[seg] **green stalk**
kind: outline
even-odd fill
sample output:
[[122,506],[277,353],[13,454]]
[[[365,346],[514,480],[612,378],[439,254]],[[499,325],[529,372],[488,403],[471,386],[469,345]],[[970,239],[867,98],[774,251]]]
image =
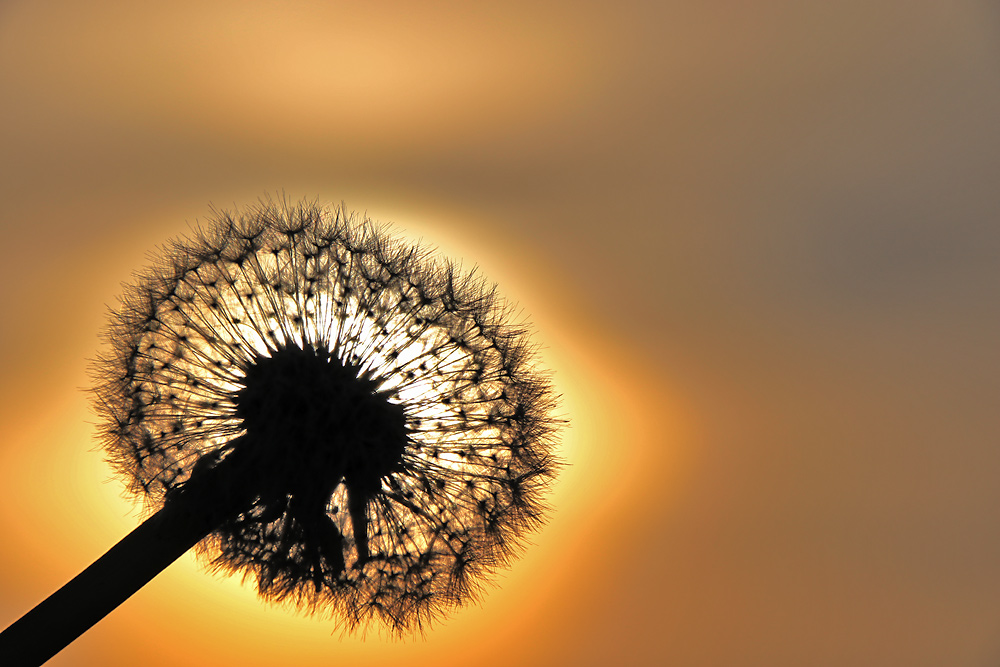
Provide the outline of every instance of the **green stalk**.
[[0,663],[6,667],[34,667],[44,663],[108,614],[227,519],[251,505],[245,494],[231,494],[233,487],[224,481],[233,468],[229,461],[216,467],[203,469],[197,477],[169,497],[162,509],[150,517],[74,578],[0,633]]

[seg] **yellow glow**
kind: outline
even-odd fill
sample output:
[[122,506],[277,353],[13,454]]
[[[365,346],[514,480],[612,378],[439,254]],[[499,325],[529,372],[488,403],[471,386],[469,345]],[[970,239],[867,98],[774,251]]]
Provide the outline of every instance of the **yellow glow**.
[[[596,524],[615,521],[638,484],[651,481],[650,467],[664,468],[657,455],[635,445],[649,434],[649,406],[635,403],[634,397],[643,393],[662,401],[656,409],[669,416],[671,405],[657,388],[631,386],[634,377],[617,358],[614,371],[603,353],[608,343],[597,336],[569,335],[564,324],[544,318],[536,333],[543,347],[542,363],[553,370],[562,401],[561,413],[571,420],[560,449],[568,464],[550,498],[555,510],[549,526],[536,536],[522,559],[500,577],[501,586],[488,592],[483,607],[471,606],[435,628],[425,642],[379,645],[379,654],[430,660],[441,645],[454,650],[502,641],[490,638],[488,628],[500,617],[512,628],[540,622],[558,600],[583,595],[572,582],[588,575],[588,558],[566,562],[567,551],[585,553]],[[204,664],[226,663],[234,645],[247,647],[240,662],[251,665],[270,665],[281,659],[287,642],[295,643],[298,664],[326,664],[332,654],[341,659],[364,659],[376,638],[339,637],[328,619],[309,619],[292,610],[271,606],[258,600],[252,585],[234,578],[208,574],[193,555],[183,557],[91,632],[119,644],[127,637],[125,653],[137,654],[153,647],[165,660],[188,661],[195,650]],[[50,581],[53,589],[138,524],[139,517],[121,497],[119,482],[100,483],[112,476],[98,452],[92,451],[80,425],[92,420],[86,408],[86,397],[66,388],[59,420],[20,434],[19,440],[3,450],[2,470],[47,471],[48,475],[25,474],[12,481],[32,512],[5,511],[3,518],[5,533],[22,546],[15,569],[28,570]],[[545,290],[520,290],[516,284],[500,287],[504,294],[531,294],[532,309],[547,313]],[[162,619],[171,619],[172,631],[186,638],[183,648],[161,636]],[[675,416],[666,418],[664,438],[681,427]],[[73,506],[75,518],[66,517],[66,506]],[[476,257],[476,247],[460,253]],[[523,276],[519,283],[532,283],[532,276]],[[496,261],[486,253],[484,264]],[[52,548],[61,543],[67,551]]]

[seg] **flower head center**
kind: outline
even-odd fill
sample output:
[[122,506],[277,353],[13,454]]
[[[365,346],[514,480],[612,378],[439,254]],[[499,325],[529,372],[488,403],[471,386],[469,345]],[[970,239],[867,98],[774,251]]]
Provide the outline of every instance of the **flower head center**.
[[[369,378],[357,367],[343,362],[326,351],[288,345],[272,352],[271,356],[258,355],[246,369],[241,388],[236,395],[236,413],[247,433],[242,446],[253,449],[258,463],[269,476],[287,480],[285,487],[274,491],[325,502],[342,479],[351,488],[367,495],[379,487],[381,478],[399,469],[408,438],[403,407],[389,401],[386,394],[378,390],[378,381]],[[292,474],[274,476],[274,467],[285,469]]]

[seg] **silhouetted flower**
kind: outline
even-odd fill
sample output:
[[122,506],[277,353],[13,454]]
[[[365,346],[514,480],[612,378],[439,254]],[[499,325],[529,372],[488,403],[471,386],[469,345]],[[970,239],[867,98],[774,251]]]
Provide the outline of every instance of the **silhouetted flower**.
[[154,509],[185,493],[221,507],[216,529],[198,545],[216,567],[253,577],[265,599],[293,601],[315,611],[330,610],[351,630],[377,618],[395,632],[415,630],[439,614],[474,597],[487,576],[517,553],[524,535],[542,521],[542,493],[555,475],[553,397],[546,375],[536,369],[524,325],[512,321],[512,309],[481,279],[446,262],[432,260],[427,251],[389,238],[379,226],[310,204],[264,203],[237,213],[217,213],[212,224],[165,249],[164,257],[129,286],[106,334],[113,351],[96,364],[103,441],[112,462]]

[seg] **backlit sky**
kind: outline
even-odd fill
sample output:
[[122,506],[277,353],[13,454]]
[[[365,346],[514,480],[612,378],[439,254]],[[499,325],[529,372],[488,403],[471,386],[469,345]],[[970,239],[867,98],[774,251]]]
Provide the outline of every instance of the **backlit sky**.
[[531,320],[571,421],[560,451],[569,464],[551,496],[556,510],[534,545],[483,599],[411,642],[338,637],[329,622],[265,605],[237,581],[210,575],[186,555],[50,663],[57,666],[194,665],[675,665],[680,666],[995,665],[1000,656],[1000,9],[986,0],[551,2],[122,2],[7,0],[0,10],[0,628],[8,625],[104,552],[140,521],[95,446],[86,388],[108,306],[157,244],[186,231],[214,205],[232,207],[275,192],[345,204],[482,269]]

